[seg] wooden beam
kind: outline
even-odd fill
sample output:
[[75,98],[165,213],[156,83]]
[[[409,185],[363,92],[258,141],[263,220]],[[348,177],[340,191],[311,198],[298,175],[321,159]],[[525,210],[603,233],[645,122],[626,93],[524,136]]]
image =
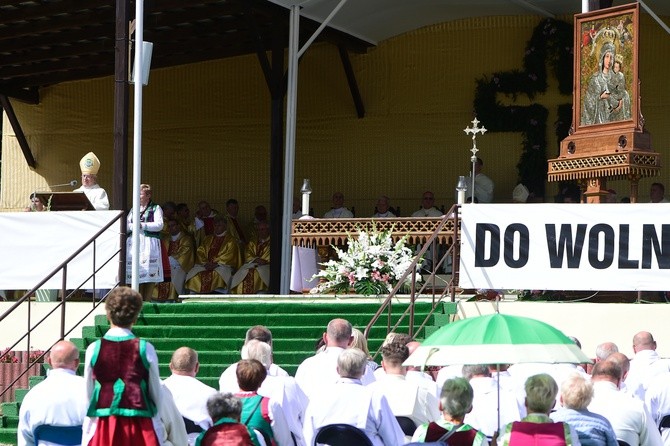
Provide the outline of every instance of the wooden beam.
[[108,10],[102,9],[85,10],[85,12],[78,14],[69,14],[56,20],[41,20],[25,22],[18,25],[11,25],[0,28],[0,41],[25,36],[32,36],[36,34],[51,32],[57,32],[63,29],[84,27],[89,23],[101,24],[113,22],[113,14],[110,7]]
[[6,95],[0,95],[0,105],[4,110],[13,129],[18,142],[28,165],[34,169],[37,165],[27,141],[10,101]]
[[[284,172],[283,168],[284,158],[284,136],[283,132],[284,118],[284,97],[286,89],[283,85],[285,81],[284,74],[284,42],[279,35],[275,35],[272,47],[272,73],[270,85],[271,100],[270,171],[270,220],[277,223],[271,226],[271,252],[282,253],[283,237],[282,223],[283,219],[283,204]],[[281,261],[270,262],[270,278],[269,291],[274,294],[279,294],[281,285]],[[274,258],[279,259],[282,257],[278,254]]]
[[75,45],[52,45],[35,48],[28,51],[19,51],[10,53],[0,54],[0,66],[10,66],[16,64],[33,63],[63,58],[70,58],[89,54],[112,53],[114,46],[114,42],[111,38],[110,39],[96,40],[88,42],[82,42]]
[[112,209],[125,210],[129,209],[128,202],[128,167],[129,105],[130,101],[128,77],[129,73],[129,56],[130,52],[129,43],[130,0],[116,0],[116,20],[115,33],[116,39],[114,63],[114,115],[113,130],[114,140],[113,161],[113,182]]
[[254,16],[253,16],[249,7],[248,3],[245,3],[245,10],[243,16],[247,24],[251,30],[252,37],[254,41],[256,49],[256,53],[269,90],[272,91],[272,70],[260,30]]
[[20,22],[24,22],[37,19],[49,19],[56,15],[62,14],[65,11],[70,14],[74,14],[80,11],[85,11],[98,8],[109,8],[109,0],[88,0],[84,2],[77,0],[73,0],[53,2],[19,2],[11,0],[13,9],[4,9],[2,15],[3,24],[8,25],[15,21]]
[[[115,41],[115,56],[114,73],[115,77],[114,92],[113,152],[112,193],[112,200],[111,205],[112,209],[125,210],[129,209],[128,202],[128,157],[129,87],[128,83],[129,69],[129,56],[130,52],[129,43],[130,0],[116,0]],[[127,255],[126,248],[126,219],[121,219],[120,249],[118,272],[119,281],[125,284]]]
[[0,94],[17,100],[21,102],[27,103],[33,105],[38,105],[40,100],[38,88],[21,89],[17,88],[4,88],[0,87]]
[[363,118],[365,115],[365,110],[364,106],[357,83],[357,82],[351,63],[347,49],[342,45],[338,45],[338,49],[347,80],[348,84],[357,113],[358,118]]

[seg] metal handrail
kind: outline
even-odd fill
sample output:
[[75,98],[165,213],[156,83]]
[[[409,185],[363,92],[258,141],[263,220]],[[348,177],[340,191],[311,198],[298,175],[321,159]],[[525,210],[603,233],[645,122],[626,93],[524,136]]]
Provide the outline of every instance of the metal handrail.
[[[429,313],[416,331],[416,334],[423,329],[439,304],[444,299],[447,289],[451,296],[451,302],[455,301],[455,284],[457,284],[459,255],[458,244],[459,238],[460,214],[460,206],[455,204],[443,217],[433,233],[419,251],[411,265],[400,278],[397,283],[383,302],[364,330],[364,337],[368,338],[369,333],[384,311],[388,310],[387,333],[395,330],[409,314],[409,335],[413,336],[415,332],[414,327],[414,308],[417,295],[422,295],[430,280],[432,284],[432,307]],[[391,328],[392,306],[393,299],[402,287],[409,274],[412,274],[412,286],[410,292],[410,304],[400,316],[394,326]],[[436,259],[437,250],[436,245],[437,236],[449,220],[454,220],[454,242],[440,259]],[[448,284],[436,300],[435,285],[435,274],[450,255],[452,259],[452,277]],[[425,281],[417,292],[415,278],[417,268],[430,246],[432,250],[433,263],[429,281]],[[373,354],[376,358],[379,350]]]
[[[0,316],[0,323],[20,307],[20,305],[29,300],[32,295],[48,281],[62,270],[62,281],[61,290],[62,300],[35,324],[31,326],[31,308],[28,304],[27,319],[27,330],[15,343],[8,347],[6,352],[0,355],[0,361],[26,338],[27,345],[28,359],[31,355],[30,337],[32,332],[50,317],[55,312],[60,308],[60,338],[51,344],[51,346],[40,355],[32,360],[28,360],[26,367],[17,377],[0,392],[0,398],[16,384],[21,378],[27,374],[32,366],[43,359],[53,346],[68,335],[94,312],[100,304],[104,303],[106,296],[97,302],[95,296],[95,275],[113,259],[117,254],[121,253],[122,247],[117,250],[97,268],[96,265],[96,248],[97,238],[114,224],[125,216],[125,212],[119,211],[118,215],[109,222],[34,287],[28,291]],[[66,313],[66,303],[89,279],[93,279],[93,288],[92,307],[73,327],[66,331],[65,327]],[[78,287],[67,293],[67,265],[91,244],[93,245],[93,272],[80,283]],[[116,281],[113,288],[119,285],[120,281]],[[125,234],[120,234],[122,243]]]

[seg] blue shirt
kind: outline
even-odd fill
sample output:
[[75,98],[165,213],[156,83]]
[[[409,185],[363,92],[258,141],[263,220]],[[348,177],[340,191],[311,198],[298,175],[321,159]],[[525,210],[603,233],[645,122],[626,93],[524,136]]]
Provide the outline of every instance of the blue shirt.
[[578,410],[562,408],[551,414],[551,420],[566,422],[577,432],[579,439],[583,446],[616,446],[618,445],[612,425],[606,418],[598,414],[591,412],[586,409]]

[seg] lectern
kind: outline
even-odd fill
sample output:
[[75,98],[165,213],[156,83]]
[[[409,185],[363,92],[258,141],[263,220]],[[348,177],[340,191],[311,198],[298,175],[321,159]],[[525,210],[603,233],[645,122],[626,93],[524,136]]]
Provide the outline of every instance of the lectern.
[[91,210],[96,210],[83,192],[36,192],[35,195],[52,211],[68,211]]

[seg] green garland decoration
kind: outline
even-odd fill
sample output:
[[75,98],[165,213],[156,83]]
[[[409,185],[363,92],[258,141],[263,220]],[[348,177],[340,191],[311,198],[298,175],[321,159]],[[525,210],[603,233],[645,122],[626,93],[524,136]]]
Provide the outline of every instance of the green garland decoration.
[[[522,132],[522,154],[517,165],[518,181],[522,183],[536,196],[544,197],[547,173],[546,134],[548,111],[544,106],[534,103],[528,106],[503,105],[496,99],[499,93],[511,95],[514,102],[519,94],[524,94],[532,100],[537,93],[545,92],[547,88],[547,65],[551,66],[553,74],[557,77],[560,94],[571,95],[573,86],[573,29],[572,25],[562,21],[551,19],[543,19],[535,28],[530,39],[527,43],[523,63],[523,70],[514,70],[496,73],[477,79],[474,107],[478,119],[492,132]],[[555,127],[558,142],[567,136],[571,121],[571,104],[559,106],[559,117]]]

